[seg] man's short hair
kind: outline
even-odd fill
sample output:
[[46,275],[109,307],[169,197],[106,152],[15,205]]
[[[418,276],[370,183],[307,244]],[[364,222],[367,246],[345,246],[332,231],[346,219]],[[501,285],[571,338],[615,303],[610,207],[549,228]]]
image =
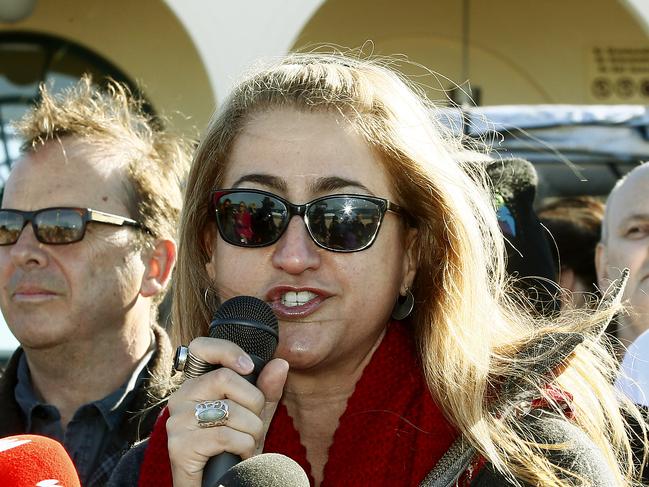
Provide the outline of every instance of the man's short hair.
[[190,146],[182,137],[165,132],[160,123],[143,110],[143,101],[133,95],[126,85],[109,80],[103,90],[95,86],[89,76],[84,76],[73,86],[53,95],[43,83],[40,88],[40,101],[16,125],[19,134],[25,141],[23,148],[24,152],[37,150],[39,145],[62,137],[73,136],[91,142],[97,151],[125,158],[126,172],[129,184],[127,188],[128,201],[124,202],[131,213],[130,217],[142,223],[152,234],[144,237],[146,243],[158,238],[175,238],[182,204],[182,185],[190,161]]

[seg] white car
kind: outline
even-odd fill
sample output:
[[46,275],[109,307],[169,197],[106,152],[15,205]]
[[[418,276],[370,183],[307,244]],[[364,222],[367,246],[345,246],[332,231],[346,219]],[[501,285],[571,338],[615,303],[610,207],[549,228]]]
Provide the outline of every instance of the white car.
[[649,105],[504,105],[445,110],[439,121],[473,138],[488,141],[502,158],[519,157],[533,162],[538,174],[537,202],[548,196],[575,196],[579,195],[606,196],[618,178],[640,162],[649,160]]

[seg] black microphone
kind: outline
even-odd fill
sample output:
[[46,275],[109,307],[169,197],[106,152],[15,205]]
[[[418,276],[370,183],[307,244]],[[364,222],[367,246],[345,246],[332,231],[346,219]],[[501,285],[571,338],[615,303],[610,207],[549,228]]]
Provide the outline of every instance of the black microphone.
[[517,277],[515,284],[530,300],[539,313],[551,316],[558,311],[559,303],[557,296],[560,290],[555,283],[555,267],[551,248],[546,236],[546,232],[534,209],[534,204],[538,182],[538,176],[533,164],[523,159],[511,158],[493,161],[486,166],[486,172],[491,182],[494,198],[496,202],[498,220],[505,239],[507,258],[507,270],[509,274]]
[[[255,385],[259,374],[268,361],[272,359],[278,343],[278,324],[277,319],[269,305],[262,300],[249,296],[238,296],[225,301],[215,314],[209,329],[210,337],[231,341],[243,349],[250,357],[254,364],[254,369],[250,374],[243,376],[247,381]],[[240,457],[228,452],[224,452],[212,458],[207,462],[203,472],[202,487],[214,487],[218,485],[218,480],[229,470],[241,461]]]
[[309,487],[309,480],[305,472],[297,462],[281,454],[268,453],[255,456],[241,462],[233,467],[224,475],[218,481],[217,487]]

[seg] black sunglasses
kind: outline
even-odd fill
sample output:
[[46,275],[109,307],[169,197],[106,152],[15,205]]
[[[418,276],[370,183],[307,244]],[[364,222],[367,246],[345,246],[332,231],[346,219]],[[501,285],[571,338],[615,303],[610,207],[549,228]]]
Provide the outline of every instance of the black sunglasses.
[[227,242],[233,245],[244,247],[264,247],[275,243],[283,234],[293,216],[301,216],[312,239],[319,247],[336,252],[353,252],[363,250],[371,246],[377,235],[384,216],[387,211],[403,214],[402,208],[386,199],[372,196],[352,194],[338,194],[321,197],[301,205],[295,205],[276,195],[265,191],[249,189],[221,189],[211,192],[211,202],[220,236]]
[[39,242],[47,244],[58,245],[73,243],[82,240],[85,234],[87,222],[95,222],[118,226],[131,226],[146,230],[141,224],[132,219],[96,210],[85,208],[59,207],[53,207],[30,211],[25,211],[13,209],[0,209],[0,245],[11,245],[17,242],[24,227],[31,221],[34,234]]

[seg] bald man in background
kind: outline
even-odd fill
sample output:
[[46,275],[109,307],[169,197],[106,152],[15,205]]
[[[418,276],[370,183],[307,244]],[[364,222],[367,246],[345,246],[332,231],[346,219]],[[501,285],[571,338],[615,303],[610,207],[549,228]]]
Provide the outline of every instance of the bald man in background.
[[649,327],[649,163],[644,163],[631,171],[615,185],[608,198],[602,228],[602,238],[596,249],[596,265],[599,288],[605,290],[612,281],[620,277],[621,271],[629,267],[630,275],[623,297],[627,310],[619,319],[618,337],[626,347]]

